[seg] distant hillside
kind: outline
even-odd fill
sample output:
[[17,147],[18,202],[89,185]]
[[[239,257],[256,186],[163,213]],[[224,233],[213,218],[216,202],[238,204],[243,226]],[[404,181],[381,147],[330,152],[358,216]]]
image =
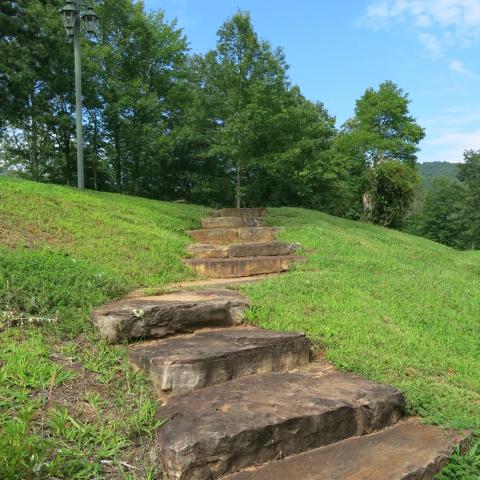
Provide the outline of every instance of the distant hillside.
[[431,185],[435,177],[441,176],[445,176],[452,179],[456,177],[458,170],[458,163],[440,162],[430,162],[419,164],[419,171],[424,180],[427,190]]

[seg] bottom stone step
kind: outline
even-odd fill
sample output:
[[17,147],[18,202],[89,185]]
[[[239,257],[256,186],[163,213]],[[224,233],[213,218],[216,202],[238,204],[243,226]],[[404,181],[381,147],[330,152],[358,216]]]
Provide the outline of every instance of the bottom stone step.
[[153,383],[161,395],[178,394],[220,383],[247,375],[270,372],[285,372],[309,363],[309,342],[304,334],[289,332],[278,332],[249,327],[231,327],[197,332],[192,335],[185,335],[147,342],[129,347],[129,358],[134,367],[148,371]]
[[[401,417],[405,399],[398,390],[388,385],[382,385],[351,375],[345,375],[330,371],[321,366],[313,364],[300,370],[290,373],[270,373],[248,376],[172,398],[167,405],[159,409],[158,416],[168,421],[157,431],[156,438],[159,458],[167,478],[178,480],[213,480],[229,473],[277,459],[282,456],[295,454],[339,441],[346,438],[371,432],[395,423]],[[295,475],[289,478],[305,480],[302,476]]]
[[287,270],[291,264],[297,261],[304,261],[303,257],[290,255],[284,256],[260,256],[252,257],[230,258],[198,259],[188,259],[183,261],[197,272],[196,273],[209,277],[220,278],[238,277],[271,273],[279,273]]
[[398,424],[383,431],[366,436],[348,439],[329,446],[313,450],[253,469],[228,476],[224,480],[290,480],[294,479],[311,480],[431,480],[434,476],[447,462],[453,451],[454,446],[460,442],[460,436],[436,427],[421,425],[417,420],[409,420]]

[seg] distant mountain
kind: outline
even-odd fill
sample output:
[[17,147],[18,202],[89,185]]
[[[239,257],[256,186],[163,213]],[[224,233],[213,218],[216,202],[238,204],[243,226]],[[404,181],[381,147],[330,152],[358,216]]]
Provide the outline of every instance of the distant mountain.
[[434,178],[440,176],[444,176],[452,179],[456,178],[458,170],[458,163],[440,162],[428,162],[426,163],[421,163],[418,165],[420,174],[423,178],[427,189],[431,186]]

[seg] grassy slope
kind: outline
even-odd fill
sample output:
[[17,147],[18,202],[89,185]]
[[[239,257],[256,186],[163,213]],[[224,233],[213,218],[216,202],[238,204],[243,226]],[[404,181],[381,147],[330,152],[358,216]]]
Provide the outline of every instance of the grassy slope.
[[[125,346],[108,346],[97,339],[88,319],[92,308],[135,287],[161,287],[171,282],[193,276],[179,262],[189,241],[183,230],[198,226],[198,218],[209,211],[205,208],[152,201],[118,195],[77,191],[73,189],[0,178],[0,479],[66,478],[71,479],[110,478],[157,478],[158,466],[149,449],[150,440],[158,421],[155,417],[157,404],[148,384],[140,374],[135,374],[128,368]],[[27,326],[31,321],[37,324],[34,328]],[[120,461],[135,465],[133,469]]]
[[[0,478],[17,478],[10,473],[21,466],[24,478],[92,478],[154,478],[156,462],[149,454],[149,440],[155,425],[155,401],[141,376],[132,374],[126,365],[125,348],[106,346],[96,338],[87,319],[92,306],[137,286],[160,286],[190,275],[178,262],[188,238],[182,232],[193,225],[208,211],[201,207],[170,204],[110,194],[79,193],[71,189],[0,178],[0,243],[7,246],[0,250],[0,296],[14,320],[23,312],[48,326],[6,328],[0,335],[0,430]],[[435,242],[302,209],[271,209],[269,223],[288,226],[283,238],[301,242],[309,261],[288,274],[262,283],[243,287],[253,301],[252,320],[268,327],[305,331],[326,349],[327,357],[339,367],[399,386],[406,392],[413,412],[418,412],[432,422],[455,427],[480,427],[479,332],[480,252],[456,252]],[[444,476],[451,479],[479,480],[480,458],[474,453]],[[133,463],[140,470],[132,470],[118,462]]]
[[[456,428],[480,428],[480,322],[479,309],[480,287],[480,252],[460,252],[422,238],[370,225],[339,219],[317,212],[298,209],[270,209],[269,224],[289,227],[282,235],[282,239],[301,242],[308,262],[286,275],[264,282],[243,287],[254,303],[251,319],[268,328],[306,331],[309,337],[325,348],[327,358],[340,368],[358,373],[380,382],[390,383],[402,389],[406,394],[411,412],[423,416],[428,422]],[[450,467],[443,478],[478,480],[480,476],[480,444],[471,455]]]

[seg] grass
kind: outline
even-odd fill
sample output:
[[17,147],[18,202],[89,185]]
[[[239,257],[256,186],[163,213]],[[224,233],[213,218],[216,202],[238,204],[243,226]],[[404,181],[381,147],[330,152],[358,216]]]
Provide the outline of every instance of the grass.
[[159,472],[151,442],[153,432],[162,422],[156,415],[158,405],[148,383],[142,375],[131,371],[128,365],[125,346],[108,346],[97,338],[89,321],[91,308],[139,287],[162,287],[177,280],[191,278],[192,274],[182,266],[180,259],[189,240],[183,230],[198,226],[198,219],[209,211],[202,207],[154,201],[112,194],[77,191],[73,189],[0,177],[0,479],[87,479],[96,478],[141,479],[158,478]]
[[[266,328],[303,331],[325,351],[326,358],[342,370],[355,372],[377,381],[393,384],[405,392],[410,412],[422,416],[427,422],[457,429],[466,428],[480,429],[480,318],[479,314],[480,282],[480,252],[459,252],[425,239],[362,223],[344,220],[308,210],[283,208],[270,210],[269,223],[288,227],[281,236],[284,240],[301,242],[308,261],[285,276],[242,287],[254,304],[250,319]],[[447,471],[439,478],[480,480],[480,444],[469,456],[450,465],[453,477]]]
[[[109,346],[99,340],[88,321],[92,307],[139,287],[161,288],[171,282],[193,277],[179,262],[189,241],[183,231],[198,225],[198,218],[209,213],[204,207],[168,203],[104,193],[80,192],[73,189],[0,177],[0,479],[64,479],[149,479],[160,478],[151,436],[162,420],[156,417],[157,403],[144,377],[128,368],[125,345]],[[305,331],[336,367],[400,387],[407,395],[409,412],[423,416],[427,422],[454,428],[480,429],[480,318],[477,311],[480,288],[480,252],[458,252],[428,240],[365,224],[344,220],[308,210],[285,208],[270,210],[268,223],[287,226],[283,239],[301,242],[308,261],[281,277],[241,287],[253,300],[249,320],[269,328]],[[480,444],[476,442],[467,457],[456,456],[439,478],[443,480],[480,480]]]

